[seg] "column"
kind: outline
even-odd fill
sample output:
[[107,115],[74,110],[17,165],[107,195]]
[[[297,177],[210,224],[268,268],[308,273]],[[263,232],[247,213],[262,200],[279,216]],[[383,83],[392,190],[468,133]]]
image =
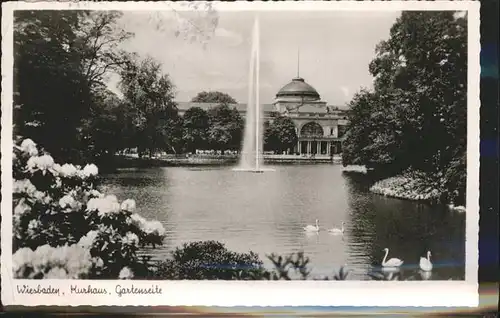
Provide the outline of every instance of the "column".
[[316,154],[319,155],[321,155],[321,145],[322,141],[317,141],[317,150]]
[[296,153],[297,151],[300,155],[301,151],[301,142],[299,139],[297,142],[297,150]]
[[328,157],[330,154],[330,150],[331,146],[330,142],[327,141],[326,144],[326,150]]
[[311,141],[307,141],[307,154],[311,154]]

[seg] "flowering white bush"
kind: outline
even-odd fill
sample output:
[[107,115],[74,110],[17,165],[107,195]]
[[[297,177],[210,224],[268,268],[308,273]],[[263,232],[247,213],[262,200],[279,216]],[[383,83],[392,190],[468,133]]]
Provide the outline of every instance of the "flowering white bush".
[[29,248],[20,248],[13,256],[13,266],[15,276],[21,278],[70,278],[75,279],[88,277],[94,262],[91,257],[89,249],[83,248],[77,245],[54,247],[48,245],[39,246],[35,251]]
[[31,139],[26,139],[14,147],[13,178],[13,230],[14,234],[13,251],[14,276],[18,278],[90,278],[125,279],[135,277],[137,273],[147,268],[139,260],[136,250],[145,245],[161,245],[166,231],[160,222],[147,220],[134,213],[136,205],[134,200],[129,199],[120,203],[115,196],[102,194],[96,188],[98,169],[95,165],[89,164],[82,168],[71,164],[58,165],[50,155],[42,153]]

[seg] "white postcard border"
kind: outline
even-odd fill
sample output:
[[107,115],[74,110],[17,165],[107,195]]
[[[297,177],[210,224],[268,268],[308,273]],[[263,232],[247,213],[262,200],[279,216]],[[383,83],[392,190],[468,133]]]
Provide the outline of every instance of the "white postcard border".
[[[68,9],[111,10],[187,10],[183,3],[161,2],[12,2],[2,3],[2,128],[1,132],[2,194],[1,211],[6,211],[2,213],[1,234],[2,249],[1,262],[2,286],[1,293],[3,305],[22,305],[26,306],[49,305],[71,306],[80,305],[109,306],[144,305],[197,306],[415,306],[477,307],[478,303],[478,285],[477,281],[478,259],[479,199],[479,92],[480,67],[479,1],[394,1],[386,2],[368,1],[358,2],[344,1],[322,2],[311,1],[295,2],[238,2],[214,2],[215,8],[221,11],[272,10],[287,11],[306,10],[310,11],[341,10],[347,11],[462,10],[468,12],[468,83],[467,194],[466,233],[466,270],[465,281],[380,282],[368,281],[254,281],[134,281],[46,280],[14,280],[12,273],[12,213],[7,211],[12,211],[12,118],[13,20],[13,10]],[[123,287],[144,287],[157,286],[162,289],[162,294],[152,295],[119,295],[115,292],[117,284]],[[16,288],[25,284],[37,288],[38,284],[60,290],[58,295],[22,295],[17,293]],[[107,288],[107,295],[80,295],[71,293],[71,286],[88,287]]]

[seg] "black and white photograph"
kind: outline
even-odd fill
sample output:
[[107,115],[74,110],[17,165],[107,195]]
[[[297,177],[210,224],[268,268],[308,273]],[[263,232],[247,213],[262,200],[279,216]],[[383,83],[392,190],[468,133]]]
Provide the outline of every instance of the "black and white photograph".
[[[108,3],[104,2],[80,7],[61,2],[47,6],[25,3],[21,9],[10,6],[10,27],[2,26],[2,34],[10,33],[10,42],[3,38],[2,65],[2,298],[57,294],[60,298],[104,295],[154,297],[161,293],[163,281],[263,281],[270,282],[289,281],[306,284],[377,282],[384,286],[418,281],[475,283],[467,273],[477,271],[478,190],[477,169],[479,154],[479,74],[479,58],[469,56],[479,52],[476,36],[476,6],[442,4],[432,10],[389,6],[362,10],[311,9],[279,3],[260,6],[249,4],[197,2],[180,4],[162,3]],[[97,287],[103,281],[118,281],[111,287]],[[43,281],[57,282],[44,287]]]

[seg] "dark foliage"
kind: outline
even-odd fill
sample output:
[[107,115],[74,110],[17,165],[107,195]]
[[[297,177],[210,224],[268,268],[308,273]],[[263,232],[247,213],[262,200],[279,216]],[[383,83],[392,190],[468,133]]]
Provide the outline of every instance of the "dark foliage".
[[278,115],[274,115],[271,123],[266,122],[264,133],[264,146],[266,150],[275,151],[279,153],[292,149],[297,143],[298,139],[295,126],[291,118],[284,116]]
[[127,125],[130,129],[129,133],[132,137],[128,146],[133,148],[137,147],[140,157],[147,151],[151,155],[158,150],[176,153],[180,151],[182,146],[182,119],[178,114],[177,108],[174,102],[174,86],[168,75],[163,73],[161,64],[151,58],[131,60],[127,68],[122,69],[120,87],[124,96],[125,106],[123,110],[128,114],[131,121]]
[[184,244],[182,248],[177,248],[172,254],[172,258],[161,263],[155,273],[155,276],[162,279],[203,279],[242,280],[257,279],[264,274],[263,263],[254,252],[246,253],[238,253],[227,250],[223,243],[212,241],[201,241]]
[[453,12],[404,12],[391,29],[390,38],[377,46],[377,54],[369,67],[371,73],[375,78],[375,87],[374,91],[362,90],[351,100],[349,118],[348,135],[343,147],[343,161],[345,165],[350,164],[364,165],[384,171],[386,177],[395,175],[409,168],[424,172],[434,179],[435,183],[444,183],[444,195],[457,202],[465,201],[465,175],[467,88],[467,32],[466,17],[460,17]]
[[244,123],[242,118],[236,108],[231,108],[228,104],[224,104],[211,108],[208,112],[210,126],[208,130],[208,138],[211,149],[220,150],[223,152],[226,150],[240,150],[243,135]]
[[216,91],[210,91],[208,92],[204,91],[199,93],[192,99],[192,102],[208,103],[229,104],[236,104],[237,102],[234,98],[227,94],[222,92]]
[[88,151],[85,131],[86,127],[91,128],[84,123],[95,115],[94,111],[97,104],[96,92],[104,90],[103,84],[108,72],[119,67],[124,63],[124,53],[117,49],[116,45],[132,35],[118,28],[115,23],[122,14],[111,11],[47,11],[16,11],[14,18],[14,134],[35,139],[58,160],[82,163],[88,160]]
[[209,137],[210,120],[208,115],[206,111],[201,108],[197,107],[193,107],[188,109],[183,116],[183,140],[185,144],[185,149],[194,153],[198,149],[202,150],[206,148]]

